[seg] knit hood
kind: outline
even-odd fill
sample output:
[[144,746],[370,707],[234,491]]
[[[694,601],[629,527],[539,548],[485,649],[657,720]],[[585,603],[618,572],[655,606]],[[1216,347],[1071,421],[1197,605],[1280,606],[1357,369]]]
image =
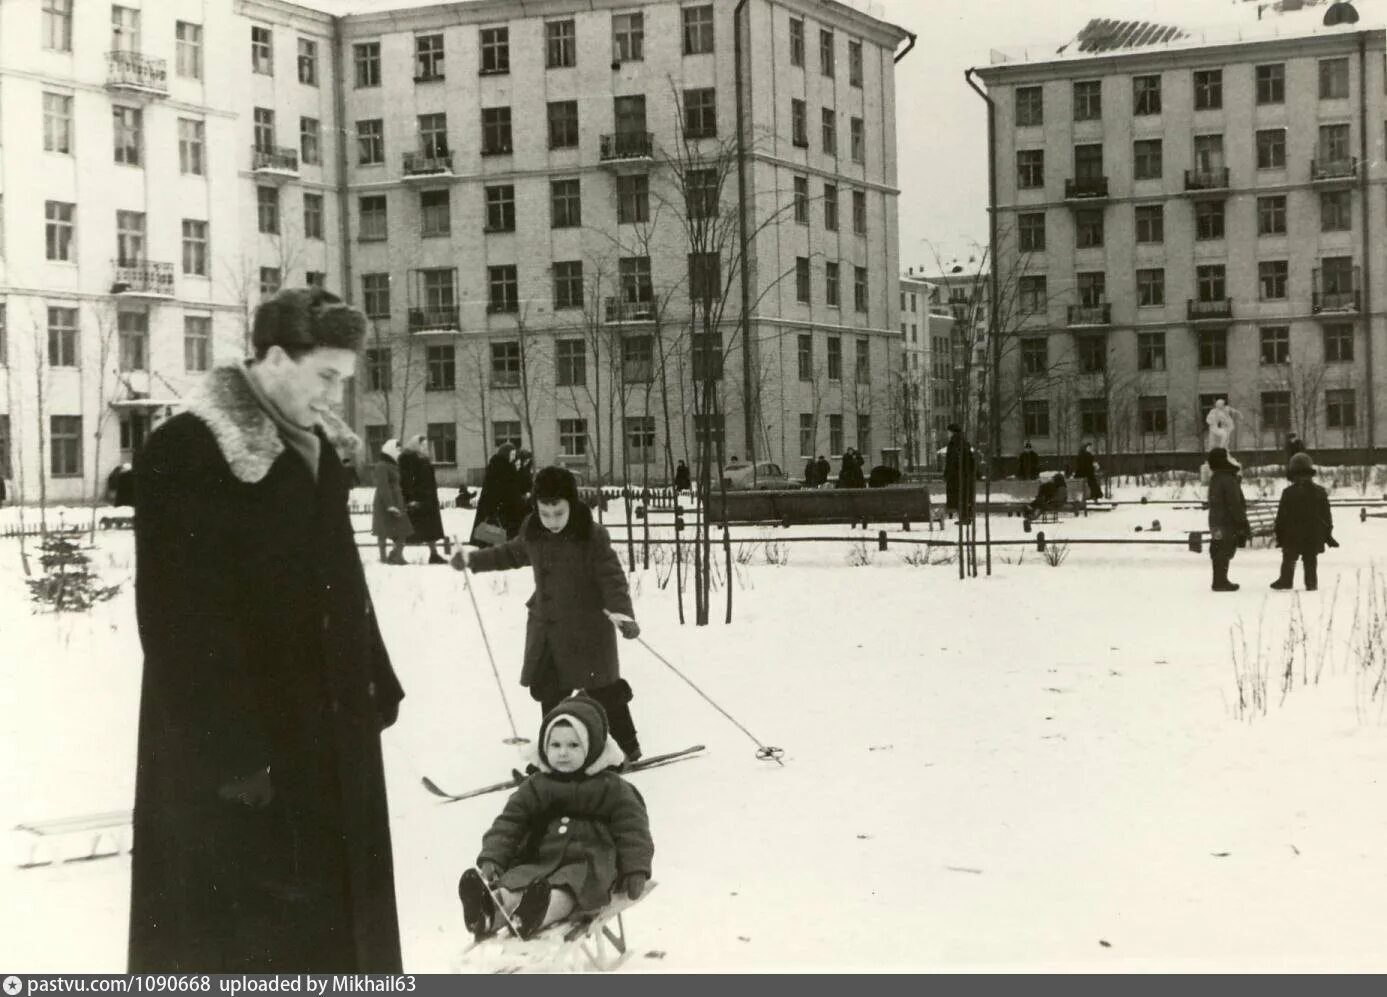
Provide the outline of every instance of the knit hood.
[[[578,694],[563,701],[546,715],[542,721],[532,763],[542,771],[559,778],[596,774],[606,769],[618,767],[625,759],[624,753],[610,736],[607,717],[601,705],[587,696]],[[579,731],[580,742],[586,746],[587,751],[581,773],[564,774],[554,772],[545,757],[544,746],[552,727],[561,720],[566,721]]]

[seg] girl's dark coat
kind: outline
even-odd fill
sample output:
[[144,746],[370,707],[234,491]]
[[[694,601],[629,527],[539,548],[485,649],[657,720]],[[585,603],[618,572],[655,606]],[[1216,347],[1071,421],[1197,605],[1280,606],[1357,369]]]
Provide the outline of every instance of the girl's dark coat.
[[1275,525],[1277,543],[1285,551],[1298,554],[1307,553],[1320,554],[1333,531],[1332,511],[1325,489],[1308,479],[1297,479],[1284,489],[1280,498]]

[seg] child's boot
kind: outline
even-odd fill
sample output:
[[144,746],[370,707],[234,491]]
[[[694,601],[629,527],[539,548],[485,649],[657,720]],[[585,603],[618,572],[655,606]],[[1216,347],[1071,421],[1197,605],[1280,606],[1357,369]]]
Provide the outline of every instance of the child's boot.
[[533,937],[541,928],[550,903],[550,888],[547,883],[541,881],[532,884],[525,889],[516,907],[511,913],[511,920],[515,927],[517,933],[522,940],[527,940]]
[[478,941],[491,934],[495,913],[495,905],[490,892],[476,868],[468,868],[461,875],[458,886],[458,892],[463,908],[465,925]]

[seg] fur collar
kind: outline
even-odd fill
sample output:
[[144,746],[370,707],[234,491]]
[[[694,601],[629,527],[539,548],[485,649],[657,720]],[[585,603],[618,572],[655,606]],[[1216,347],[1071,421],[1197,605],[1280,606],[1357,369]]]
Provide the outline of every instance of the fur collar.
[[[609,769],[617,770],[625,761],[625,755],[614,739],[609,736],[602,751],[594,761],[583,769],[581,775],[592,776]],[[538,745],[533,745],[525,751],[525,760],[541,772],[562,779],[571,779],[579,777],[579,773],[565,774],[555,773],[543,757]]]
[[548,538],[557,540],[568,539],[587,541],[592,533],[593,519],[591,509],[584,501],[570,502],[570,514],[568,523],[562,531],[556,535],[544,527],[538,516],[532,512],[526,516],[521,532],[522,538],[528,542],[535,542]]
[[[189,399],[187,411],[204,422],[212,433],[234,476],[248,485],[262,481],[286,447],[273,420],[261,407],[249,385],[245,365],[237,363],[216,367],[205,378]],[[355,460],[362,442],[338,416],[332,414],[315,427],[344,460]]]

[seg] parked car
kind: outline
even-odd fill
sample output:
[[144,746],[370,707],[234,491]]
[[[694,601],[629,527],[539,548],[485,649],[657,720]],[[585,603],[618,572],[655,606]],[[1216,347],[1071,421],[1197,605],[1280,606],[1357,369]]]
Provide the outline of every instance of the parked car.
[[729,490],[751,490],[796,489],[802,487],[802,483],[791,479],[786,475],[779,465],[772,462],[757,462],[754,466],[746,461],[724,465],[723,478]]

